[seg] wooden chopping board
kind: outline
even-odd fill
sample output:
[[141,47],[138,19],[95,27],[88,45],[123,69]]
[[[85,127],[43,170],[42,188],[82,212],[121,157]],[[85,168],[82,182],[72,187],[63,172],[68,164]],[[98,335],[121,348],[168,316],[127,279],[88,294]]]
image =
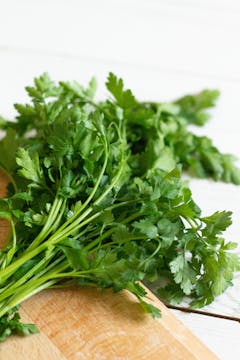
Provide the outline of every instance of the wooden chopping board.
[[[218,359],[215,355],[207,348],[152,294],[148,291],[152,303],[161,309],[163,318],[155,319],[143,312],[133,295],[126,291],[114,294],[110,291],[106,291],[89,288],[78,288],[46,290],[25,301],[22,305],[21,314],[24,321],[37,324],[41,333],[25,337],[13,336],[0,345],[0,360],[125,360],[188,360],[192,359],[207,360]],[[0,226],[0,245],[5,240],[9,225],[1,219]],[[6,179],[0,172],[0,197],[4,196]]]

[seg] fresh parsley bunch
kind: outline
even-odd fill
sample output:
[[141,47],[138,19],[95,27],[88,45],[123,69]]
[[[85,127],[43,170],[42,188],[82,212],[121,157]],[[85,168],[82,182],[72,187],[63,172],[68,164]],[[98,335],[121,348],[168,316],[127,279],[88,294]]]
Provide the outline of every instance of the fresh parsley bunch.
[[206,137],[198,137],[189,131],[188,124],[203,125],[208,116],[205,110],[214,105],[219,92],[206,90],[197,95],[187,96],[171,103],[139,103],[130,90],[124,90],[123,81],[110,72],[106,85],[112,96],[104,102],[94,102],[96,83],[94,78],[86,89],[76,82],[60,82],[57,86],[46,73],[34,80],[34,86],[26,88],[32,102],[26,105],[15,104],[18,114],[14,123],[1,118],[0,126],[6,133],[0,144],[0,165],[9,177],[8,196],[0,201],[0,217],[7,219],[11,225],[11,231],[7,243],[0,253],[0,341],[14,333],[28,334],[37,331],[35,326],[21,323],[16,312],[21,302],[46,288],[86,285],[117,290],[127,289],[137,297],[144,310],[154,316],[160,316],[159,310],[145,301],[146,293],[140,282],[160,280],[159,293],[172,302],[180,302],[186,295],[192,298],[192,306],[199,307],[210,303],[231,284],[234,272],[239,266],[238,256],[229,251],[235,248],[237,244],[230,242],[226,243],[222,236],[223,231],[231,224],[231,212],[221,211],[207,217],[201,217],[201,211],[194,201],[187,183],[181,179],[181,169],[189,170],[196,175],[240,184],[240,174],[230,155],[221,154]]

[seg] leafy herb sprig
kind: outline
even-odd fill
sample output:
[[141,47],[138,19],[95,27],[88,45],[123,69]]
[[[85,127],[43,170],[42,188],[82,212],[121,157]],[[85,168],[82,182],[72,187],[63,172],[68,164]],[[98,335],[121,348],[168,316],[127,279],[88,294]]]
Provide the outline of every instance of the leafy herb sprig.
[[31,100],[30,104],[15,104],[18,114],[14,123],[1,118],[0,126],[6,133],[0,144],[0,165],[9,177],[8,197],[0,200],[0,217],[7,219],[11,225],[11,232],[7,243],[0,253],[0,342],[15,332],[25,334],[37,331],[34,325],[22,324],[16,312],[21,302],[44,289],[77,285],[86,285],[112,289],[116,292],[126,288],[136,296],[144,310],[154,316],[159,316],[160,312],[145,300],[146,293],[140,282],[160,280],[159,293],[173,302],[180,302],[186,295],[192,298],[191,306],[200,307],[210,303],[231,284],[234,272],[239,266],[238,256],[231,252],[237,245],[232,242],[225,242],[221,234],[231,223],[231,213],[226,211],[217,212],[207,217],[202,217],[201,211],[194,201],[187,183],[180,178],[182,168],[196,175],[240,184],[240,173],[230,155],[221,154],[208,138],[195,136],[188,128],[190,124],[203,125],[208,117],[206,110],[214,105],[219,92],[206,90],[196,95],[186,96],[171,103],[142,103],[137,101],[130,90],[125,90],[121,79],[110,73],[106,85],[111,95],[106,101],[94,102],[96,83],[94,78],[86,89],[76,82],[62,82],[55,84],[46,73],[34,80],[34,86],[26,88]]

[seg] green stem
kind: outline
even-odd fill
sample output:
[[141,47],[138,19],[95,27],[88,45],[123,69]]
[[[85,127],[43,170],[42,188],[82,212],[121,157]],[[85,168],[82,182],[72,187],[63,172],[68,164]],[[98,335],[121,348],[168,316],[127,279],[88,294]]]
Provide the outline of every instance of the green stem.
[[63,202],[63,199],[59,198],[56,196],[49,213],[47,220],[42,229],[38,235],[35,239],[30,245],[27,250],[28,251],[30,251],[38,246],[49,234],[52,230],[51,225],[55,222]]
[[[120,167],[120,168],[111,183],[103,194],[94,202],[92,206],[87,209],[83,214],[74,221],[72,223],[72,220],[76,217],[74,216],[72,217],[62,225],[48,241],[54,241],[67,236],[73,232],[74,232],[83,226],[83,225],[79,223],[83,220],[93,211],[94,207],[100,203],[106,195],[110,192],[117,182],[122,174],[122,171],[124,166],[125,160],[124,161],[122,160]],[[97,217],[102,213],[98,212],[100,213],[94,214],[92,219],[93,219]],[[84,225],[88,223],[90,222],[88,221],[83,223]]]
[[61,240],[66,237],[70,234],[75,232],[76,231],[76,227],[79,225],[79,221],[81,224],[81,221],[85,219],[93,210],[92,206],[91,208],[90,206],[82,215],[71,224],[68,227],[62,226],[66,224],[64,223],[47,241],[47,243],[51,243],[54,242],[55,244],[57,239],[57,243],[58,242],[60,238]]
[[66,230],[56,236],[55,235],[55,234],[46,242],[50,244],[55,244],[66,238],[68,236],[74,233],[78,230],[84,226],[88,224],[93,220],[100,216],[101,215],[103,211],[99,211],[101,212],[96,213],[90,217],[86,220],[82,222],[76,226],[70,226],[65,229]]
[[61,233],[56,235],[56,233],[51,236],[48,240],[32,250],[27,252],[14,262],[4,269],[0,270],[0,284],[6,281],[7,277],[12,275],[17,269],[27,261],[34,257],[40,253],[46,248],[50,245],[55,244],[62,240],[72,233],[73,233],[77,230],[83,226],[84,226],[90,222],[101,214],[101,212],[95,214],[91,217],[76,227],[68,229],[70,228],[64,229],[66,230]]
[[46,275],[39,278],[28,281],[28,282],[20,287],[15,294],[4,302],[3,302],[1,307],[0,310],[0,318],[13,307],[19,304],[23,301],[35,294],[55,283],[58,281],[56,275],[63,270],[64,270],[69,266],[67,262],[65,262],[54,268],[51,272]]
[[[27,261],[39,254],[44,250],[50,245],[55,244],[59,242],[68,236],[87,224],[101,215],[102,211],[95,214],[91,217],[85,221],[80,224],[78,222],[85,218],[93,210],[94,209],[90,208],[82,214],[76,223],[77,225],[73,223],[71,227],[66,228],[62,233],[57,232],[52,235],[47,241],[30,251],[28,251],[19,258],[9,265],[4,269],[0,270],[0,284],[4,282],[10,276],[22,265]],[[96,245],[101,241],[110,235],[115,229],[111,229],[103,235],[99,237],[86,246],[86,250],[90,249]],[[137,218],[142,215],[139,213],[135,213],[125,219],[122,223],[124,224],[129,222]]]
[[[101,249],[104,248],[109,247],[107,246],[117,245],[121,245],[126,243],[130,241],[145,240],[149,239],[147,237],[137,236],[136,237],[132,237],[128,238],[127,239],[120,242],[114,241],[108,242],[102,245],[101,244]],[[98,249],[96,248],[95,248],[91,250],[90,253],[92,253]],[[152,254],[151,253],[151,257],[155,255],[155,253],[154,251],[154,255]]]
[[158,245],[154,252],[147,258],[142,262],[141,261],[141,265],[143,264],[153,257],[158,253],[160,249],[162,244],[161,243],[160,239],[153,239],[158,241]]
[[109,155],[107,147],[107,143],[105,141],[104,146],[105,152],[105,156],[104,163],[102,169],[94,186],[94,187],[89,196],[82,206],[78,209],[74,215],[65,222],[59,230],[60,232],[70,224],[74,221],[73,220],[77,218],[80,214],[83,211],[93,198],[98,188],[103,176],[106,169]]
[[[93,248],[100,243],[105,239],[111,235],[115,230],[115,228],[111,228],[102,235],[98,237],[93,241],[88,244],[83,248],[88,251],[89,250]],[[123,221],[122,220],[122,224],[126,224],[137,218],[141,216],[141,214],[139,213],[135,213],[130,216]]]
[[54,279],[52,280],[50,280],[42,284],[36,288],[29,290],[30,289],[25,290],[25,292],[16,297],[2,307],[0,311],[0,318],[10,310],[14,307],[35,294],[43,290],[44,289],[48,288],[57,282],[59,280]]
[[5,281],[7,277],[11,275],[22,265],[27,261],[34,257],[40,253],[45,249],[46,245],[46,243],[44,243],[39,246],[31,251],[28,252],[23,255],[18,259],[13,262],[13,263],[9,265],[4,269],[0,270],[0,284],[1,284]]
[[[73,219],[71,218],[60,227],[59,230],[54,233],[46,242],[39,246],[34,248],[33,250],[28,251],[17,260],[13,263],[4,269],[0,271],[0,285],[10,275],[15,271],[23,264],[28,260],[39,254],[42,251],[50,244],[59,242],[67,236],[79,229],[83,226],[87,224],[101,214],[100,212],[94,215],[87,220],[81,224],[78,224],[83,220],[93,211],[94,206],[98,205],[103,199],[112,189],[118,181],[122,173],[126,159],[122,156],[120,167],[116,175],[109,186],[106,190],[93,204],[93,206],[89,207],[82,215],[73,222],[72,221]],[[38,240],[34,239],[35,247],[37,242],[42,239],[41,235]],[[69,223],[69,221],[72,222],[71,225],[67,226],[66,223]]]
[[64,212],[66,208],[66,206],[67,200],[65,199],[62,205],[62,207],[60,212],[53,225],[51,229],[51,231],[52,233],[56,231],[56,230],[59,226],[62,220]]
[[122,174],[123,169],[126,162],[126,160],[123,155],[121,162],[119,170],[113,179],[113,181],[111,183],[103,193],[94,203],[95,206],[99,204],[106,196],[114,187],[120,178]]
[[51,270],[57,265],[62,262],[62,265],[68,266],[70,264],[65,260],[63,259],[65,259],[65,255],[63,255],[61,256],[44,268],[39,272],[35,275],[34,274],[34,279],[36,279],[42,276],[46,273],[50,271],[48,270]]
[[105,209],[104,211],[114,210],[116,208],[131,204],[137,203],[138,202],[143,200],[141,198],[140,200],[138,199],[136,200],[130,200],[124,201],[120,203],[114,204],[106,208]]
[[12,245],[15,249],[16,247],[17,242],[16,231],[15,226],[12,220],[9,222],[11,222],[12,236]]
[[39,268],[40,270],[42,266],[47,265],[54,255],[54,253],[52,256],[46,259],[47,258],[44,258],[37,264],[30,269],[26,274],[16,281],[8,288],[2,293],[0,295],[0,301],[1,301],[13,294],[13,293],[15,290],[17,288],[25,282],[34,275],[35,271],[38,275]]

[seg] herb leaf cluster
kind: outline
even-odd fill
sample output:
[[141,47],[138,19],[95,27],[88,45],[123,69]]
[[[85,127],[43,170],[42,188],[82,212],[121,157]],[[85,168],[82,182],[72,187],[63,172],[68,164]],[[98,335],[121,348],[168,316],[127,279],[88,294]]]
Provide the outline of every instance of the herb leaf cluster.
[[196,176],[240,184],[240,173],[231,155],[221,154],[208,137],[198,137],[189,130],[189,125],[202,126],[208,119],[207,109],[215,105],[219,91],[205,90],[198,94],[186,96],[170,103],[138,102],[130,90],[125,90],[123,81],[110,72],[106,85],[110,95],[105,101],[94,102],[96,82],[93,78],[86,89],[76,82],[53,82],[46,73],[34,80],[34,85],[26,89],[31,100],[30,104],[14,104],[18,114],[14,122],[1,119],[0,125],[6,134],[0,142],[0,165],[9,177],[8,196],[0,200],[0,217],[8,219],[11,225],[11,232],[5,246],[0,252],[0,342],[13,333],[27,334],[37,331],[34,325],[20,323],[17,311],[21,302],[44,289],[77,285],[111,288],[116,292],[126,288],[137,297],[144,311],[160,317],[160,311],[146,301],[146,293],[140,281],[159,281],[159,294],[171,302],[180,302],[186,295],[192,299],[191,306],[200,307],[210,303],[230,285],[235,270],[239,268],[239,258],[230,251],[236,247],[235,243],[225,241],[221,234],[231,223],[231,212],[220,211],[203,218],[200,209],[194,201],[187,182],[182,179],[182,169]]

